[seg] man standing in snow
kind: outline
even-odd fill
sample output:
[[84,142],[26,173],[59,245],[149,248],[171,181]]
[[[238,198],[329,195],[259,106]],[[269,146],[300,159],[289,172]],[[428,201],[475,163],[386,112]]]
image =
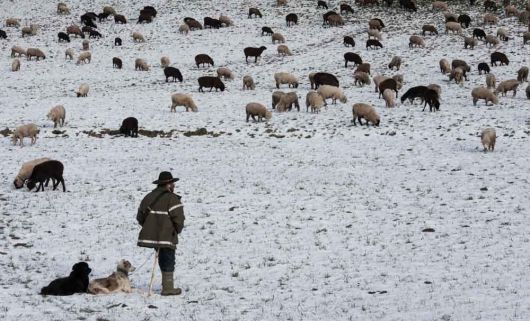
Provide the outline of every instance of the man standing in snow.
[[180,201],[181,197],[174,193],[175,182],[180,179],[174,178],[170,172],[161,172],[158,179],[152,183],[158,185],[153,191],[146,195],[142,201],[138,210],[137,219],[138,223],[142,226],[139,236],[137,245],[141,247],[155,248],[157,250],[159,266],[162,273],[162,295],[179,295],[183,291],[179,288],[174,288],[174,282],[173,277],[175,262],[175,250],[178,243],[178,235],[183,229],[185,217],[183,211],[183,206]]

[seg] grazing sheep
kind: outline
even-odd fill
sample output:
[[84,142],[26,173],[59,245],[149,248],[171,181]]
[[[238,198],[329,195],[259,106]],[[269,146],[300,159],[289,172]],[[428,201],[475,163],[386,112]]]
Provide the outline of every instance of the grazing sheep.
[[298,111],[300,111],[300,107],[298,99],[296,92],[288,92],[281,96],[277,104],[276,103],[277,110],[278,112],[291,111],[294,104]]
[[95,38],[100,39],[102,36],[102,34],[95,30],[91,29],[89,32],[89,38]]
[[256,122],[256,115],[258,118],[257,122],[261,122],[264,117],[268,122],[272,117],[272,113],[266,109],[266,108],[263,104],[252,102],[254,103],[248,103],[245,108],[246,112],[246,122],[248,122],[250,117],[252,117],[253,121]]
[[265,35],[270,36],[274,33],[272,29],[270,27],[264,26],[263,26],[261,30],[262,30],[262,31],[261,35],[263,36]]
[[87,51],[84,51],[79,54],[78,59],[76,64],[78,65],[82,63],[90,63],[91,61],[91,52]]
[[352,106],[352,111],[353,117],[352,121],[356,127],[356,120],[358,120],[360,125],[363,125],[361,120],[365,118],[367,127],[370,121],[374,126],[379,126],[380,122],[380,117],[372,106],[368,104],[362,103],[357,103]]
[[343,41],[343,43],[347,48],[348,46],[355,47],[355,42],[353,38],[354,37],[348,36],[344,36]]
[[64,180],[63,175],[64,167],[62,163],[58,161],[53,160],[49,160],[34,166],[33,170],[30,177],[28,179],[26,184],[29,190],[32,190],[38,182],[39,185],[36,191],[37,192],[42,189],[43,192],[45,183],[52,179],[53,183],[53,190],[56,190],[60,182],[63,188],[63,192],[66,192]]
[[457,22],[448,22],[447,21],[446,26],[445,34],[448,34],[449,31],[452,31],[452,33],[462,34],[462,29],[461,25]]
[[508,30],[507,30],[504,28],[498,28],[497,33],[497,37],[504,41],[508,41],[509,39],[508,34]]
[[65,59],[70,58],[68,59],[72,60],[74,59],[75,51],[73,48],[67,48],[65,51]]
[[322,15],[323,19],[323,23],[322,26],[325,27],[327,25],[329,25],[329,18],[334,15],[339,15],[334,11],[329,11]]
[[298,83],[298,78],[294,75],[290,73],[284,72],[274,73],[274,77],[276,84],[276,88],[279,89],[281,84],[288,84],[288,87],[298,88],[299,82]]
[[452,69],[450,74],[449,77],[449,81],[453,80],[454,79],[456,84],[463,84],[464,80],[464,71],[461,66],[456,68]]
[[120,14],[115,14],[114,17],[114,22],[117,24],[126,24],[127,22],[127,20],[125,16]]
[[13,58],[17,56],[17,53],[20,58],[22,55],[26,55],[26,49],[23,48],[17,45],[13,45],[11,49],[11,57]]
[[199,54],[195,56],[195,62],[198,69],[202,63],[203,66],[206,65],[214,66],[214,62],[212,58],[209,55],[205,54]]
[[247,89],[250,90],[254,90],[255,88],[255,84],[253,78],[249,75],[245,75],[243,78],[243,90]]
[[121,59],[117,57],[114,57],[112,58],[113,68],[122,69],[122,66],[123,64]]
[[401,98],[401,102],[403,103],[408,99],[411,104],[413,103],[416,98],[420,98],[422,103],[424,100],[425,92],[429,89],[425,86],[416,86],[410,88],[403,94]]
[[474,49],[475,46],[478,46],[478,41],[475,39],[471,37],[464,37],[464,49],[468,49],[466,48],[470,47],[470,49]]
[[225,86],[223,82],[222,82],[220,78],[211,76],[203,76],[198,78],[199,88],[199,92],[204,92],[203,87],[210,88],[210,92],[211,92],[213,88],[223,91],[225,90]]
[[319,94],[315,91],[309,91],[306,96],[306,112],[308,112],[310,107],[312,113],[319,113],[320,109],[324,106],[325,102],[321,95]]
[[160,63],[162,68],[165,68],[169,66],[170,65],[170,61],[169,57],[165,56],[163,56],[160,61],[161,61]]
[[188,18],[190,19],[184,19],[185,22],[188,26],[190,30],[190,31],[197,30],[202,30],[203,28],[203,27],[200,22],[192,18]]
[[277,47],[277,51],[279,55],[286,56],[286,55],[291,56],[292,54],[288,47],[285,45],[280,45]]
[[69,36],[65,33],[63,32],[59,32],[58,35],[58,42],[67,42],[69,43],[71,41]]
[[445,20],[446,24],[448,22],[457,22],[458,17],[459,16],[454,13],[448,11],[443,13]]
[[494,104],[498,104],[498,99],[496,95],[485,87],[481,86],[482,87],[477,87],[473,89],[471,93],[473,100],[473,104],[476,106],[478,100],[480,99],[484,99],[487,107],[489,101],[491,101],[493,105]]
[[282,34],[278,33],[273,33],[271,37],[272,38],[272,42],[274,45],[277,40],[280,43],[285,43],[285,40]]
[[354,85],[358,85],[362,87],[365,85],[370,85],[370,79],[369,75],[365,72],[361,72],[355,72],[354,75]]
[[297,25],[298,23],[298,16],[296,14],[292,13],[291,13],[287,15],[285,19],[286,19],[286,23],[287,27],[289,27],[293,25],[293,24]]
[[258,10],[260,9],[254,8],[249,8],[248,18],[250,19],[252,16],[262,18],[262,15],[260,11]]
[[404,8],[410,11],[415,12],[417,11],[417,9],[416,5],[415,0],[400,0],[400,2],[399,3],[401,8]]
[[39,26],[35,24],[31,24],[30,26],[26,26],[21,29],[22,37],[26,36],[24,35],[32,36],[36,35],[39,28]]
[[343,89],[338,87],[327,85],[323,85],[319,87],[317,91],[322,97],[324,99],[325,105],[327,105],[326,100],[331,97],[333,105],[334,103],[335,105],[337,100],[338,100],[342,103],[346,103],[347,102],[347,98],[344,94]]
[[329,15],[327,18],[327,24],[330,26],[342,26],[345,24],[343,19],[340,15],[334,14],[336,15]]
[[383,93],[383,97],[385,101],[386,107],[395,107],[396,105],[396,97],[394,92],[390,89],[385,89],[385,91]]
[[409,39],[409,48],[418,47],[425,47],[425,42],[423,38],[419,36],[415,35],[411,35]]
[[222,23],[220,24],[227,26],[225,27],[233,26],[233,22],[231,18],[227,16],[221,15],[220,15],[218,20]]
[[483,63],[479,63],[478,66],[479,75],[481,75],[484,70],[484,72],[485,74],[490,73],[490,69],[488,65],[486,64],[488,63],[481,62]]
[[481,142],[484,148],[484,152],[491,151],[493,152],[495,147],[496,139],[496,133],[495,129],[491,128],[485,128],[481,133]]
[[142,11],[141,11],[139,16],[137,20],[137,24],[146,23],[151,23],[153,20],[153,16],[148,13],[142,13]]
[[495,91],[495,94],[501,93],[501,96],[506,96],[507,91],[513,91],[513,97],[517,96],[516,95],[517,90],[520,83],[517,79],[511,79],[509,80],[501,81]]
[[255,59],[255,63],[257,63],[257,59],[262,56],[263,51],[267,49],[265,46],[262,46],[258,48],[254,47],[248,47],[244,48],[244,51],[246,63],[248,63],[248,57],[254,57]]
[[89,85],[87,84],[81,84],[78,91],[76,93],[78,98],[79,97],[87,97],[87,95],[89,91]]
[[363,63],[363,61],[361,57],[359,55],[352,52],[348,52],[344,54],[345,64],[345,68],[347,68],[347,66],[348,62],[352,62],[354,63],[354,67]]
[[145,42],[145,38],[144,37],[141,33],[137,32],[133,32],[132,37],[134,42]]
[[488,14],[485,14],[484,19],[483,17],[484,24],[497,24],[499,22],[499,18],[495,15],[490,13],[486,13]]
[[222,22],[217,19],[216,19],[209,17],[205,17],[204,20],[204,28],[216,29],[220,29],[222,26]]
[[118,37],[115,37],[114,42],[114,46],[122,46],[122,39]]
[[494,74],[489,73],[489,74],[486,75],[486,85],[488,89],[495,89],[496,85],[496,78]]
[[273,111],[275,109],[277,104],[278,104],[280,100],[286,93],[282,91],[274,91],[272,94],[272,107]]
[[430,112],[437,111],[440,109],[440,105],[438,92],[436,90],[432,89],[427,89],[423,97],[425,102],[422,110],[423,112],[428,104],[429,106],[429,110]]
[[221,67],[217,69],[217,74],[219,78],[226,80],[228,79],[231,80],[235,79],[235,75],[234,74],[229,68],[225,67]]
[[501,67],[504,63],[504,65],[509,65],[509,61],[507,57],[504,53],[499,52],[495,52],[490,55],[491,59],[491,65],[493,66],[497,66],[497,62],[500,62]]
[[332,74],[324,72],[319,72],[315,73],[312,73],[312,76],[310,73],[310,77],[309,79],[313,90],[313,86],[314,84],[314,89],[318,89],[319,86],[324,85],[328,85],[332,86],[339,87],[339,82],[336,76]]
[[486,39],[486,34],[484,30],[477,28],[476,27],[473,31],[473,38],[482,39]]
[[21,64],[19,59],[17,58],[15,58],[12,62],[11,68],[12,72],[15,72],[20,70],[20,66]]
[[171,108],[171,112],[176,112],[176,107],[179,106],[184,106],[187,112],[188,112],[190,108],[192,112],[196,112],[199,110],[198,109],[191,95],[187,94],[176,93],[171,96],[172,103]]
[[522,83],[523,82],[527,82],[528,80],[529,68],[525,66],[522,66],[517,72],[517,80]]
[[91,49],[90,48],[89,41],[87,40],[83,40],[82,45],[82,49],[83,51],[87,51]]
[[150,67],[144,59],[138,58],[135,61],[135,70],[145,71],[149,71]]
[[383,93],[385,89],[391,89],[395,91],[396,93],[396,99],[398,96],[398,82],[394,79],[386,79],[382,81],[381,81],[379,85],[379,98],[381,98]]
[[103,13],[107,14],[108,15],[115,15],[116,13],[115,9],[111,6],[104,6],[103,9]]
[[19,189],[23,187],[26,181],[31,175],[35,166],[42,163],[51,160],[48,158],[39,158],[31,161],[25,162],[21,167],[13,182],[16,189]]
[[45,59],[46,57],[45,55],[40,49],[36,48],[28,48],[26,51],[26,55],[28,60],[31,60],[32,57],[36,57],[37,62],[40,58]]
[[314,77],[316,73],[317,72],[312,72],[308,74],[308,78],[309,80],[311,89],[314,89],[315,84]]
[[432,4],[432,9],[435,10],[446,11],[448,10],[448,6],[447,3],[440,1],[434,1]]
[[366,42],[366,49],[372,48],[375,49],[379,48],[383,48],[383,46],[380,41],[373,39],[368,39]]
[[454,59],[451,64],[453,70],[454,69],[458,67],[461,67],[464,79],[467,81],[467,72],[470,72],[471,68],[465,61],[457,59]]
[[35,144],[37,137],[40,131],[36,125],[32,123],[29,124],[23,125],[22,125],[16,128],[13,132],[12,141],[14,145],[16,145],[18,140],[20,140],[20,146],[24,146],[23,141],[24,137],[30,137],[31,139],[31,145]]
[[423,25],[422,28],[422,35],[425,36],[426,31],[427,33],[428,31],[431,36],[433,34],[438,35],[438,32],[435,26],[431,25]]
[[354,10],[353,9],[350,5],[343,3],[341,3],[340,6],[340,13],[343,14],[344,12],[354,14]]
[[16,18],[7,18],[5,22],[6,27],[20,27],[20,19]]
[[190,27],[186,24],[184,23],[179,26],[179,32],[180,34],[184,34],[187,35],[189,33],[190,29]]
[[465,14],[461,14],[457,19],[457,22],[460,23],[463,28],[468,28],[471,23],[471,18],[469,15]]
[[48,113],[47,116],[48,119],[53,121],[54,123],[54,128],[56,128],[58,124],[62,127],[64,126],[65,119],[66,113],[65,109],[62,105],[59,105],[52,107]]
[[370,29],[366,32],[368,33],[368,38],[375,38],[377,40],[382,41],[382,34],[379,30],[375,29]]
[[395,66],[396,70],[399,70],[402,62],[401,57],[397,56],[394,56],[391,61],[388,65],[388,68],[392,70]]
[[169,78],[173,78],[173,80],[175,83],[178,79],[179,83],[183,81],[183,77],[179,69],[172,67],[168,67],[164,68],[164,74],[166,78],[166,81],[167,83]]
[[373,81],[375,86],[375,92],[377,92],[379,91],[379,87],[380,83],[387,79],[391,79],[390,78],[382,75],[377,75],[373,77]]

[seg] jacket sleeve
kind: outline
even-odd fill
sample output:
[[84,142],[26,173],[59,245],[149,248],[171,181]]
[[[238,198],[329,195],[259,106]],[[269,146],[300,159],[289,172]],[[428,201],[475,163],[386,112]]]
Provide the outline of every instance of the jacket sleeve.
[[138,209],[137,215],[136,218],[138,223],[139,223],[142,227],[145,221],[146,217],[145,213],[145,203],[143,199]]
[[180,203],[180,198],[176,197],[175,198],[171,200],[168,211],[170,217],[174,227],[177,232],[177,234],[180,234],[184,226],[184,222],[185,218],[183,210],[183,204]]

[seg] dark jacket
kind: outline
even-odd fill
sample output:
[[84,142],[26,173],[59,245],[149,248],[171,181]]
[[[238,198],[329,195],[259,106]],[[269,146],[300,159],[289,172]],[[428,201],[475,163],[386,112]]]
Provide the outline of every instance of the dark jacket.
[[170,192],[166,189],[162,187],[158,187],[144,197],[138,210],[137,219],[138,223],[142,226],[139,236],[137,245],[142,247],[157,248],[170,248],[175,249],[178,242],[178,235],[183,229],[185,217],[183,210],[183,206],[180,201],[180,196]]

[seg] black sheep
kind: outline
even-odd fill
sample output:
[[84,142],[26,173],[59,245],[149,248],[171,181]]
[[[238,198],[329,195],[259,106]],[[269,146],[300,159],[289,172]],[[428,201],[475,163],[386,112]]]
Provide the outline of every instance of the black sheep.
[[90,38],[96,38],[98,39],[102,37],[101,33],[100,33],[96,30],[90,30],[89,37]]
[[219,88],[221,91],[225,91],[225,86],[221,80],[220,78],[212,76],[205,76],[198,78],[199,88],[199,92],[204,92],[203,87],[210,88],[210,93],[214,87],[216,89],[216,92]]
[[396,93],[396,99],[398,96],[398,91],[397,86],[398,88],[397,82],[393,79],[387,79],[385,80],[379,84],[379,98],[381,98],[382,94],[383,93],[385,89],[390,89],[395,91]]
[[255,62],[257,62],[258,57],[260,57],[263,52],[263,51],[267,49],[265,46],[262,46],[258,48],[254,47],[248,47],[244,48],[245,59],[248,64],[248,57],[255,57]]
[[449,22],[457,22],[457,19],[456,18],[452,16],[448,16],[445,21],[446,23]]
[[195,61],[198,69],[201,64],[204,65],[208,64],[209,65],[214,66],[214,62],[212,58],[206,54],[199,54],[195,56]]
[[137,24],[144,23],[144,22],[149,23],[151,23],[153,17],[149,14],[140,14],[139,18],[138,19]]
[[494,1],[488,0],[487,0],[484,2],[484,6],[486,11],[491,11],[493,12],[497,11],[497,5]]
[[491,65],[493,66],[497,66],[497,62],[500,62],[500,65],[509,65],[509,61],[507,57],[504,53],[499,52],[495,52],[491,54]]
[[486,38],[486,34],[485,31],[479,28],[475,28],[473,31],[473,38],[482,39],[484,40]]
[[487,63],[486,63],[483,62],[478,64],[478,68],[479,74],[482,74],[482,71],[484,71],[484,73],[490,73],[490,68]]
[[340,5],[340,12],[342,15],[344,11],[345,12],[349,13],[354,14],[354,10],[353,9],[350,5],[346,4],[344,4],[344,3]]
[[59,32],[58,35],[58,42],[68,42],[68,43],[70,42],[70,38],[67,34],[63,32]]
[[383,46],[380,41],[379,41],[375,39],[368,39],[366,43],[366,49],[371,48],[375,48],[380,47],[378,48],[383,48]]
[[183,81],[183,77],[179,69],[172,67],[167,67],[165,68],[164,69],[164,74],[166,78],[166,81],[167,83],[169,78],[173,78],[173,81],[176,82],[177,78],[179,82],[182,82]]
[[255,18],[256,17],[262,18],[262,15],[260,11],[258,10],[260,9],[254,8],[249,8],[248,18],[250,19],[252,16],[253,14]]
[[419,98],[423,101],[424,101],[424,97],[425,93],[428,89],[428,87],[424,86],[416,86],[409,89],[403,94],[401,98],[401,102],[403,103],[408,99],[410,103],[413,103],[414,99]]
[[50,179],[54,180],[53,186],[53,190],[55,190],[61,182],[63,188],[63,192],[66,192],[65,185],[63,177],[63,172],[64,168],[63,164],[59,161],[54,160],[50,160],[42,163],[35,166],[30,177],[27,182],[27,186],[30,191],[39,183],[39,185],[36,191],[37,193],[41,188],[44,192],[44,185],[46,181]]
[[298,17],[295,13],[291,13],[286,16],[286,23],[288,27],[293,25],[292,24],[298,25]]
[[334,11],[329,11],[324,14],[323,15],[323,23],[322,25],[324,26],[329,25],[329,20],[328,20],[330,16],[335,15],[339,15]]
[[116,24],[126,24],[127,22],[127,21],[124,15],[121,15],[117,14],[115,15],[114,16],[114,20]]
[[158,16],[157,15],[157,10],[152,6],[143,6],[145,7],[141,10],[148,13],[149,13],[154,17]]
[[265,35],[269,36],[273,34],[274,33],[272,29],[269,27],[265,26],[261,28],[262,32],[261,34],[262,36]]
[[353,62],[355,67],[356,66],[359,65],[363,63],[362,58],[358,55],[354,53],[350,52],[348,52],[344,54],[345,64],[345,68],[347,68],[348,62]]
[[424,107],[422,111],[424,111],[428,103],[429,107],[429,111],[432,112],[434,106],[434,111],[438,111],[440,107],[439,97],[438,92],[432,89],[427,89],[423,97],[425,102]]
[[313,89],[317,89],[321,85],[330,85],[335,87],[339,87],[339,82],[335,75],[328,73],[323,72],[319,72],[315,74],[313,79],[315,84],[315,88]]
[[117,46],[122,46],[122,39],[118,37],[116,37],[114,41],[114,45]]
[[109,15],[108,13],[103,13],[105,12],[98,14],[98,21],[101,22],[107,19]]
[[122,124],[119,130],[122,135],[123,133],[126,137],[130,136],[131,137],[138,137],[138,120],[134,117],[128,117],[122,121]]
[[93,22],[94,21],[97,19],[97,15],[93,12],[88,12],[82,15],[81,15],[80,19],[82,23],[85,23],[87,21]]
[[471,19],[469,15],[465,14],[461,14],[458,18],[457,20],[461,25],[464,28],[468,28],[471,22]]
[[222,24],[220,20],[209,17],[205,17],[204,20],[204,28],[211,28],[218,29],[222,27]]
[[317,4],[317,9],[321,8],[328,9],[328,6],[326,2],[321,0],[319,0]]
[[5,39],[7,38],[7,35],[5,31],[0,29],[0,38]]
[[353,38],[354,37],[348,36],[344,36],[343,41],[344,45],[347,46],[355,47],[355,42]]
[[85,34],[83,33],[87,33],[89,34],[93,29],[91,27],[87,26],[83,26],[81,29],[82,33]]
[[112,60],[113,64],[113,68],[122,69],[122,60],[119,58],[115,57],[114,56]]
[[409,0],[400,0],[400,7],[408,10],[414,12],[418,11],[417,10],[416,4],[413,1]]

